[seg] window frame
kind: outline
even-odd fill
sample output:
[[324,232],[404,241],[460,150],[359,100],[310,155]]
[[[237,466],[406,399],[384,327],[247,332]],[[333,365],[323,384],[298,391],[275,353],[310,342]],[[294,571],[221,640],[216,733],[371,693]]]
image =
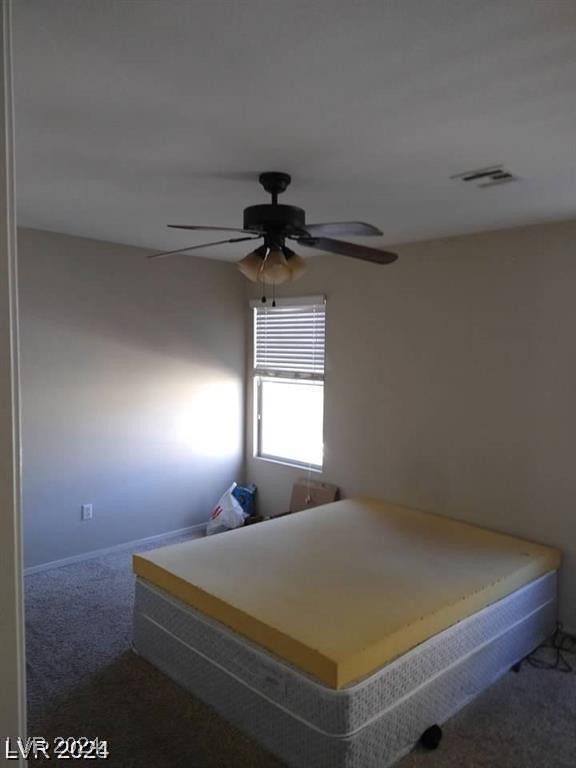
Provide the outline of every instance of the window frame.
[[[323,469],[323,459],[321,464],[317,464],[310,462],[299,461],[290,457],[264,453],[262,449],[262,426],[263,422],[262,413],[262,385],[264,381],[276,381],[282,383],[288,383],[297,385],[312,384],[322,388],[324,395],[324,380],[316,378],[292,377],[287,378],[278,376],[254,374],[255,400],[255,428],[254,457],[263,460],[299,468],[309,469],[320,473]],[[322,408],[322,448],[324,445],[324,405]]]
[[[253,458],[268,462],[321,473],[324,466],[324,447],[325,413],[324,401],[325,389],[325,365],[323,374],[304,372],[277,371],[269,370],[265,372],[256,369],[255,364],[257,338],[256,329],[256,310],[263,308],[260,300],[254,300],[249,303],[251,308],[252,338],[253,342],[252,349],[253,410],[254,415],[253,424]],[[309,462],[302,462],[292,458],[264,453],[262,449],[262,426],[263,422],[262,403],[262,385],[263,381],[275,381],[296,384],[314,384],[322,387],[323,394],[322,409],[322,464],[316,464]],[[275,299],[277,307],[296,307],[326,305],[326,296],[316,296]]]

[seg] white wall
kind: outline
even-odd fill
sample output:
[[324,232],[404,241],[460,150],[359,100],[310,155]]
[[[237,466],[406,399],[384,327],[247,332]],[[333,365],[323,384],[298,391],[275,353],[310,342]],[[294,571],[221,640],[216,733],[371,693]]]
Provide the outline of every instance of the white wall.
[[[576,482],[574,470],[574,447],[576,440],[576,221],[399,246],[400,261],[385,268],[336,256],[318,256],[311,261],[308,275],[280,292],[284,295],[326,294],[328,299],[325,407],[325,466],[322,478],[340,485],[345,495],[367,494],[435,511],[561,547],[565,557],[562,585],[562,619],[576,629]],[[258,484],[262,512],[276,513],[287,509],[291,484],[303,472],[252,458],[252,429],[247,434],[249,480]],[[250,428],[252,395],[249,388],[247,399]]]
[[[20,274],[25,550],[27,567],[192,525],[206,520],[212,506],[226,486],[242,472],[243,429],[244,322],[241,278],[231,264],[186,256],[149,262],[141,249],[40,231],[24,230],[20,233]],[[79,510],[82,503],[94,504],[94,520],[82,523]]]

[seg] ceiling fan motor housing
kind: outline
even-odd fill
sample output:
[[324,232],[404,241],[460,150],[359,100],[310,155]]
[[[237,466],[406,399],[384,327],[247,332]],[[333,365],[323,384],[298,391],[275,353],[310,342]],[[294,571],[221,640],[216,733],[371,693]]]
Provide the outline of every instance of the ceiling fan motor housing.
[[279,204],[262,204],[248,207],[244,209],[243,228],[249,230],[274,235],[287,236],[296,235],[305,236],[305,211],[299,207]]

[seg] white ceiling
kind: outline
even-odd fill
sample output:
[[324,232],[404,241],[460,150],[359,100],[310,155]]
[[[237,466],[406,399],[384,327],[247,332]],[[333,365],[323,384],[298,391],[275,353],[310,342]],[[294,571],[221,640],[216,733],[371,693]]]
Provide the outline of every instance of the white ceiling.
[[[309,221],[363,219],[385,231],[385,244],[576,216],[576,2],[572,0],[150,0],[16,0],[14,10],[19,224],[160,249],[201,242],[203,235],[165,230],[165,223],[241,225],[243,206],[266,201],[256,179],[260,170],[284,170],[293,174],[293,185],[281,201],[305,207]],[[449,180],[450,174],[502,162],[522,181],[482,190]],[[197,252],[215,258],[236,257],[245,245]]]

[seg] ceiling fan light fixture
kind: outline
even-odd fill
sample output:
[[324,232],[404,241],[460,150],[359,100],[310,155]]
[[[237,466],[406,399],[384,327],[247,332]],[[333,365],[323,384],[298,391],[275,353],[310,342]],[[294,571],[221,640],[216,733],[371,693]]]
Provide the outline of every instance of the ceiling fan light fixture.
[[253,282],[260,282],[262,279],[261,273],[263,265],[263,257],[265,256],[266,250],[265,246],[261,246],[250,253],[239,262],[237,263],[237,267],[244,276]]
[[252,282],[270,285],[277,285],[294,280],[301,276],[307,268],[307,263],[301,256],[285,246],[278,247],[262,245],[243,258],[237,265],[240,272]]
[[259,279],[264,283],[270,285],[280,285],[292,279],[292,274],[283,250],[279,247],[272,246],[267,248],[267,252],[263,258]]

